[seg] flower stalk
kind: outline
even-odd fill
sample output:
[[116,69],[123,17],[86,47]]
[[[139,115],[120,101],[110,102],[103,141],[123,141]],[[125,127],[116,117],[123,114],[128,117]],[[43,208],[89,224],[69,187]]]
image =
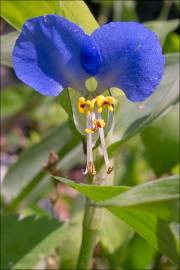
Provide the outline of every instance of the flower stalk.
[[[87,100],[83,97],[79,97],[78,107],[79,113],[86,113],[86,127],[85,131],[87,135],[87,163],[85,172],[88,176],[88,183],[93,183],[93,178],[96,173],[95,167],[93,159],[93,150],[92,137],[94,133],[98,132],[100,140],[106,167],[106,175],[110,174],[113,168],[110,164],[105,144],[104,128],[106,124],[102,118],[101,114],[104,108],[107,107],[109,111],[113,111],[114,100],[111,96],[107,97],[102,96],[98,96],[92,100]],[[86,201],[86,205],[84,215],[83,225],[82,242],[78,262],[77,266],[77,270],[86,270],[91,269],[92,265],[92,259],[94,250],[98,240],[99,233],[102,227],[104,208],[99,208],[93,205],[92,204],[91,200],[87,198]]]
[[76,269],[79,270],[86,270],[91,269],[92,265],[92,259],[94,250],[98,240],[99,234],[101,230],[103,221],[104,209],[102,208],[98,208],[94,206],[91,205],[91,200],[87,198],[86,201],[86,205],[84,214],[83,225],[82,241],[80,251],[77,267]]

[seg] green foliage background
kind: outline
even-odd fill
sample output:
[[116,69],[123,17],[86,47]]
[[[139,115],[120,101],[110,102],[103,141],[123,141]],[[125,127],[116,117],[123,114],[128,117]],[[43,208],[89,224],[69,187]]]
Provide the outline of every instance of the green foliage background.
[[[178,171],[179,159],[179,50],[178,19],[167,20],[172,5],[179,9],[178,1],[164,1],[161,12],[156,20],[145,22],[145,25],[158,34],[166,57],[166,68],[162,82],[152,97],[140,104],[133,104],[120,96],[118,90],[114,89],[112,93],[117,99],[113,126],[107,136],[108,152],[114,163],[114,173],[108,180],[110,186],[103,186],[83,184],[68,179],[69,173],[85,165],[85,157],[82,146],[83,136],[74,128],[82,129],[74,125],[74,121],[77,117],[73,102],[74,94],[67,89],[57,98],[39,96],[34,90],[17,82],[2,91],[1,113],[3,129],[3,133],[7,136],[8,147],[13,149],[19,147],[19,139],[12,128],[12,123],[17,122],[23,116],[29,121],[33,121],[38,125],[38,129],[31,128],[26,140],[27,148],[22,150],[16,162],[10,166],[2,184],[1,201],[1,225],[2,238],[1,269],[34,269],[43,265],[44,269],[51,269],[51,262],[55,264],[56,269],[75,269],[81,242],[82,211],[84,204],[84,195],[93,200],[94,204],[105,208],[104,223],[96,253],[94,255],[94,269],[135,269],[139,270],[148,269],[175,269],[179,259],[178,241],[179,205],[179,175]],[[139,20],[136,8],[136,1],[92,1],[91,5],[98,4],[99,11],[95,18],[83,1],[1,1],[1,17],[13,27],[15,31],[1,36],[1,64],[12,68],[11,54],[14,43],[25,20],[32,17],[51,13],[61,15],[81,26],[89,34],[101,24],[108,22],[110,15],[114,21],[120,21]],[[61,218],[57,219],[50,199],[55,192],[56,198],[56,203],[60,202],[68,208],[68,212],[71,217],[69,223],[64,223]],[[60,176],[53,179],[43,166],[47,161],[52,150],[57,152],[59,159],[56,165]],[[68,186],[79,192],[75,197],[69,196],[67,192],[57,194],[57,185],[72,191]],[[99,170],[103,170],[103,164],[96,148],[96,164]],[[42,200],[52,207],[50,211],[48,207],[41,207]]]

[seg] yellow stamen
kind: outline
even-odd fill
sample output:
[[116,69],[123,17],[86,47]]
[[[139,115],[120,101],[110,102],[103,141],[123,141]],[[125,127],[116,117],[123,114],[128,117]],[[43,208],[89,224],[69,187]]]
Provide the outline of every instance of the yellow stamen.
[[80,113],[85,113],[85,98],[84,97],[80,97],[78,101],[78,109]]
[[109,104],[114,104],[115,103],[115,99],[111,96],[109,96],[105,98]]
[[85,131],[87,134],[92,133],[96,132],[92,129],[85,129]]
[[102,113],[103,109],[102,107],[101,107],[97,109],[98,113]]
[[105,97],[103,95],[99,95],[98,97],[97,95],[96,102],[96,103],[98,107],[102,107],[103,105],[103,101],[104,103]]
[[85,104],[87,105],[91,105],[91,101],[90,100],[86,100]]
[[99,120],[95,119],[94,122],[95,127],[98,128],[104,128],[106,124],[104,120],[102,119]]
[[[107,109],[111,112],[113,112],[114,108],[113,108],[115,101],[115,99],[111,96],[104,97],[102,94],[91,100],[87,99],[87,101],[84,97],[80,97],[78,103],[78,108],[79,112],[83,114],[84,112],[88,117],[93,111],[97,111],[100,115],[103,111],[103,109],[106,105],[107,107]],[[99,120],[95,120],[94,124],[93,122],[93,126],[90,130],[89,128],[84,131],[87,133],[92,133],[96,132],[98,128],[102,128],[105,126],[105,122],[100,122]]]
[[113,106],[112,105],[108,105],[107,107],[110,112],[113,112],[114,110]]
[[99,120],[95,119],[93,121],[93,127],[91,129],[87,128],[86,127],[85,131],[87,134],[91,133],[95,133],[96,132],[98,128],[104,128],[106,124],[104,120],[102,119]]

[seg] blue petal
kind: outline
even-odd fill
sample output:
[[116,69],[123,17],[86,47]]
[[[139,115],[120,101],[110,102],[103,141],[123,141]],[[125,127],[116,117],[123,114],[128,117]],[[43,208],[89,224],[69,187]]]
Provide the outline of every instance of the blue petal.
[[81,63],[85,71],[92,76],[96,75],[98,72],[102,64],[101,59],[101,55],[95,42],[91,37],[87,36],[87,38],[81,48]]
[[152,94],[162,78],[164,66],[164,62],[165,62],[160,43],[156,35],[141,24],[133,22],[118,22],[106,24],[92,33],[92,37],[99,47],[101,54],[101,58],[102,64],[96,77],[98,83],[98,87],[97,91],[100,92],[109,87],[117,87],[123,90],[129,100],[136,102],[144,100]]
[[20,35],[16,42],[13,54],[13,61],[14,67],[17,77],[43,95],[49,95],[56,96],[66,87],[70,87],[86,92],[84,81],[90,76],[83,67],[81,63],[81,51],[83,44],[87,43],[87,38],[90,39],[83,31],[81,28],[62,17],[55,15],[48,15],[46,16],[42,16],[27,20],[23,27]]

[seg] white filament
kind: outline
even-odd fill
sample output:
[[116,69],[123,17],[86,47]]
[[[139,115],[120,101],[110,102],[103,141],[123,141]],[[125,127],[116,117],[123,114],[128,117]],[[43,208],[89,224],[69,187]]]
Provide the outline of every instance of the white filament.
[[[98,129],[101,143],[102,150],[104,158],[104,159],[106,166],[107,172],[108,170],[110,165],[110,161],[109,160],[107,151],[105,143],[104,129],[102,128],[100,128]],[[97,115],[97,119],[99,120],[103,119],[102,118],[100,113],[95,114]]]
[[[92,133],[87,133],[87,158],[86,169],[84,173],[85,174],[89,173],[88,172],[88,165],[91,161],[93,164],[93,158],[92,143]],[[86,128],[89,129],[93,128],[92,127],[92,114],[91,114],[87,116]]]

